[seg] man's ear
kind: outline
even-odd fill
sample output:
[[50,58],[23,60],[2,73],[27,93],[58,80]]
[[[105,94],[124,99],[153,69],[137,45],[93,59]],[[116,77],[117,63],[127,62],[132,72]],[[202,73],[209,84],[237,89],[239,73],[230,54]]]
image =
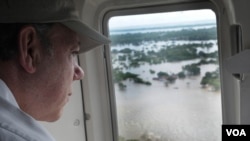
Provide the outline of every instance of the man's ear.
[[34,27],[32,26],[25,26],[20,30],[18,38],[19,56],[19,60],[20,64],[26,72],[30,73],[34,73],[36,71],[37,65],[40,59],[40,41],[37,33]]

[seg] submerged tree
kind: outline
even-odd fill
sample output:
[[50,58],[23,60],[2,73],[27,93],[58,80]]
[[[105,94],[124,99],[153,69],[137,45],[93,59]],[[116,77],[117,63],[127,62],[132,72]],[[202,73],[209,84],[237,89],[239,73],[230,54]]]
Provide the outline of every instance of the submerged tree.
[[203,87],[209,86],[208,85],[212,87],[214,91],[216,91],[220,90],[220,86],[219,71],[217,70],[213,72],[206,72],[205,76],[203,77],[200,83]]

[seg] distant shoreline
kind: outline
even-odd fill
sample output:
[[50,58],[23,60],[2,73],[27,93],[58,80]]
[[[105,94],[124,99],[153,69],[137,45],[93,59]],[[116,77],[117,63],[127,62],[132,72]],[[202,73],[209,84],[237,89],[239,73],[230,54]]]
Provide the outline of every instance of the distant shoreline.
[[195,28],[197,29],[206,27],[208,28],[217,26],[215,22],[208,22],[206,23],[199,23],[179,24],[163,25],[145,26],[136,26],[128,27],[116,28],[110,29],[110,35],[122,34],[131,33],[139,33],[152,32],[165,31],[163,30],[168,31],[180,30],[184,29]]

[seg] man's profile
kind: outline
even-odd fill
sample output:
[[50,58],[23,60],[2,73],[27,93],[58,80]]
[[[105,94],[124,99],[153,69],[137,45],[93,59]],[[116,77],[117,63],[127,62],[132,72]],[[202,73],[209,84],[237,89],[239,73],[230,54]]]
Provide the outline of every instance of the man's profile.
[[84,75],[82,68],[77,64],[77,54],[83,52],[87,51],[95,47],[110,42],[107,38],[89,27],[81,21],[75,9],[75,6],[72,0],[2,0],[0,3],[0,114],[0,141],[54,141],[53,137],[36,121],[45,121],[52,122],[58,120],[62,114],[63,108],[70,98],[72,94],[72,90],[71,86],[73,81],[82,79]]

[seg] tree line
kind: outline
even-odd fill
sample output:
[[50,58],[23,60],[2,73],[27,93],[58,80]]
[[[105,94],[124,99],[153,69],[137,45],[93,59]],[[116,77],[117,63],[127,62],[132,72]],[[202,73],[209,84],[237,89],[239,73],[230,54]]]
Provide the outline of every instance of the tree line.
[[176,31],[166,31],[158,32],[138,33],[130,33],[124,34],[110,35],[110,39],[112,40],[111,45],[121,45],[128,44],[139,45],[143,42],[148,41],[156,41],[154,42],[160,41],[179,40],[191,40],[189,41],[195,40],[199,40],[203,41],[208,40],[213,40],[217,39],[217,36],[216,27],[210,27],[212,28],[194,29],[184,29]]

